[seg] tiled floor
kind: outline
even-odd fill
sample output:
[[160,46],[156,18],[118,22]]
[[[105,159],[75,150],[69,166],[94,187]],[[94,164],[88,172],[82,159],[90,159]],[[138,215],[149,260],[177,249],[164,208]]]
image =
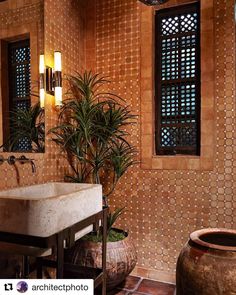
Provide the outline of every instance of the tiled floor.
[[139,277],[129,276],[125,282],[114,290],[108,293],[108,295],[173,295],[175,290],[175,286],[170,284],[167,284],[151,280],[145,279]]

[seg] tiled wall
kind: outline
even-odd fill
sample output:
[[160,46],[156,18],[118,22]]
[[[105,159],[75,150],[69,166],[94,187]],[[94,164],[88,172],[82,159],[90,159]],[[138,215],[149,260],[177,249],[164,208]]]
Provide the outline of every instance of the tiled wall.
[[[1,41],[17,40],[20,38],[25,38],[26,36],[30,38],[31,58],[31,77],[32,85],[31,90],[35,93],[37,88],[38,72],[38,56],[44,49],[44,5],[42,0],[31,0],[24,4],[22,1],[16,0],[8,0],[0,3],[0,37]],[[5,117],[3,107],[4,103],[3,102],[8,93],[6,68],[7,60],[6,56],[1,53],[0,67],[1,73],[0,106],[0,122],[4,122]],[[3,128],[0,124],[0,147],[3,143]],[[31,97],[32,106],[37,100],[36,96]],[[4,48],[2,42],[0,51]]]
[[[18,0],[10,0],[5,2],[0,3],[0,35],[6,37],[9,31],[9,35],[13,36],[15,31],[16,32],[21,28],[21,30],[27,30],[28,27],[32,25],[32,24],[38,28],[36,32],[37,35],[35,36],[38,40],[37,45],[39,47],[34,50],[38,52],[43,51],[44,45],[44,6],[42,0],[34,0],[28,1],[24,3]],[[36,175],[31,176],[31,168],[27,164],[21,167],[17,166],[16,169],[14,167],[10,167],[5,163],[0,166],[0,189],[3,189],[15,186],[19,184],[24,185],[22,184],[34,183],[42,181],[43,177],[41,168],[42,164],[43,155],[32,155],[37,159],[36,164],[38,171]],[[7,153],[1,153],[6,158],[9,154]]]
[[[171,170],[144,170],[138,165],[128,172],[118,186],[112,202],[116,206],[122,206],[126,203],[127,209],[121,225],[129,230],[136,244],[139,258],[137,272],[142,275],[165,280],[173,280],[176,260],[178,253],[187,239],[190,232],[201,227],[220,227],[235,228],[236,224],[235,180],[236,176],[235,129],[235,68],[234,0],[214,0],[215,22],[215,67],[216,80],[215,101],[216,152],[213,171]],[[140,87],[140,69],[141,65],[140,52],[140,30],[141,4],[136,0],[109,0],[87,1],[88,7],[81,7],[86,1],[50,0],[45,0],[45,51],[48,63],[52,63],[53,50],[61,50],[63,55],[63,73],[70,73],[84,68],[86,60],[88,69],[96,66],[97,71],[110,76],[113,81],[111,87],[117,94],[122,95],[131,106],[134,112],[139,115],[139,124],[131,129],[131,142],[140,149],[141,132],[140,127],[140,113],[142,97]],[[17,183],[17,173],[14,168],[3,164],[0,168],[0,189],[21,185],[57,180],[62,180],[66,163],[59,155],[60,151],[47,139],[45,154],[30,155],[36,159],[37,174],[32,176],[30,167],[26,165],[19,167],[19,178]],[[46,123],[47,129],[56,123],[57,112],[52,106],[52,98],[48,96],[46,104]],[[87,10],[87,20],[86,25],[83,17]]]
[[[53,66],[53,56],[54,50],[62,50],[63,74],[70,74],[83,68],[85,63],[84,48],[84,22],[83,9],[81,1],[55,0],[44,0],[44,30],[45,42],[44,51],[46,58],[46,63]],[[35,160],[37,172],[33,175],[31,171],[31,167],[27,164],[21,165],[17,164],[16,167],[10,167],[5,163],[0,166],[0,190],[17,186],[27,185],[52,181],[62,181],[67,168],[66,161],[61,154],[61,152],[50,140],[47,135],[46,144],[46,152],[43,154],[30,154],[29,156]],[[53,97],[47,95],[45,104],[46,120],[46,129],[53,127],[57,120],[58,111],[53,107]],[[29,19],[35,19],[31,10],[25,11],[24,9],[23,18],[15,16],[13,21],[20,21],[25,22]],[[15,9],[20,3],[27,10],[29,2],[36,2],[36,0],[26,1],[16,0],[9,0],[5,3],[12,4]],[[6,260],[0,259],[0,275],[6,275]],[[12,272],[13,262],[11,262],[9,271]],[[3,157],[8,157],[10,153],[3,153]],[[63,87],[66,93],[66,82]],[[17,4],[13,5],[13,1]]]
[[[63,86],[64,93],[67,93],[66,75],[73,74],[77,71],[81,71],[84,67],[85,63],[85,54],[84,50],[85,44],[84,39],[84,29],[85,23],[83,11],[83,5],[82,1],[52,0],[45,0],[45,48],[46,64],[53,66],[53,55],[55,50],[59,50],[62,54]],[[66,169],[67,163],[61,154],[61,152],[47,137],[46,146],[46,157],[47,165],[43,171],[44,177],[44,181],[50,180],[63,179]],[[46,128],[47,130],[54,126],[57,122],[58,110],[53,107],[54,102],[54,98],[48,95],[46,101]]]
[[[136,270],[138,274],[162,280],[174,281],[175,265],[179,251],[187,240],[190,232],[203,227],[217,227],[236,228],[236,199],[235,195],[236,190],[235,181],[236,177],[235,104],[235,57],[234,0],[202,0],[205,5],[205,13],[208,13],[208,5],[214,4],[214,22],[215,28],[214,43],[215,71],[215,97],[208,97],[214,99],[216,136],[214,145],[215,151],[213,169],[209,171],[199,170],[181,170],[143,169],[138,165],[125,174],[112,199],[113,206],[127,206],[127,210],[120,225],[129,230],[135,242],[138,252],[138,266]],[[98,0],[96,4],[96,58],[97,71],[110,76],[114,82],[111,86],[112,90],[123,97],[135,113],[139,115],[139,124],[131,130],[131,142],[140,149],[141,132],[140,125],[140,116],[148,115],[142,107],[143,113],[141,114],[142,93],[140,76],[141,60],[140,56],[141,37],[140,24],[142,5],[136,0],[125,1],[115,0]],[[171,4],[176,5],[179,1],[170,0]],[[203,43],[203,48],[207,49],[207,43]],[[183,0],[183,4],[189,1]]]
[[[84,26],[83,7],[81,7],[79,1],[53,0],[38,1],[34,0],[24,2],[17,0],[9,0],[5,3],[11,7],[11,14],[14,25],[19,23],[20,20],[23,24],[30,20],[35,20],[36,18],[32,11],[32,7],[41,5],[41,22],[43,26],[43,15],[44,17],[44,30],[45,42],[44,51],[47,65],[53,65],[53,56],[54,50],[62,50],[63,74],[70,74],[83,68],[85,63],[84,48]],[[35,161],[37,170],[36,174],[32,175],[30,166],[26,164],[14,167],[10,167],[5,163],[0,166],[0,189],[4,189],[20,185],[27,185],[37,183],[41,183],[49,181],[63,180],[66,168],[66,162],[62,157],[58,157],[61,151],[46,137],[46,150],[45,154],[29,154]],[[57,119],[58,111],[53,106],[53,97],[47,95],[45,108],[46,118],[46,129],[48,130],[55,125]],[[5,17],[11,27],[10,18],[6,18],[4,12],[2,17]],[[8,157],[10,153],[3,153],[4,157]],[[66,82],[63,87],[66,93]],[[42,2],[44,2],[44,9],[42,3]]]
[[84,29],[85,23],[84,16],[84,2],[82,1],[51,0],[45,0],[45,50],[48,62],[51,62],[50,55],[52,58],[54,50],[59,50],[62,52],[62,56],[63,74],[71,74],[82,69],[85,63],[84,50]]

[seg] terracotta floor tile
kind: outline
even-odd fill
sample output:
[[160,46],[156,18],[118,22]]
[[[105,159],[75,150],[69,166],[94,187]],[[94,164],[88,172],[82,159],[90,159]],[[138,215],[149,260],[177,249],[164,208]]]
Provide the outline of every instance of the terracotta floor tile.
[[175,286],[168,284],[163,283],[151,280],[144,279],[137,290],[137,292],[145,293],[153,295],[172,295],[174,294]]
[[[107,292],[107,295],[127,295],[128,293],[129,292],[122,290],[117,289]],[[101,295],[101,292],[100,294],[98,293],[97,295]]]
[[140,277],[132,276],[128,276],[126,280],[122,284],[117,287],[120,289],[125,289],[130,291],[134,291],[137,287],[139,283],[141,280],[141,278]]

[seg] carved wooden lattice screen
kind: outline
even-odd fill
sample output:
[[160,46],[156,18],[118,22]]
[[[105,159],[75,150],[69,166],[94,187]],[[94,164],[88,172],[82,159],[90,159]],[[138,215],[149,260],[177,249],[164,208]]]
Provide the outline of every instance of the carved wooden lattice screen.
[[200,155],[200,70],[200,20],[199,3],[161,10],[156,13],[156,39],[155,86],[156,116],[156,154],[191,154]]
[[[11,120],[11,116],[15,116],[13,112],[19,109],[24,110],[29,109],[31,104],[30,93],[31,76],[30,69],[30,40],[26,38],[26,40],[9,43],[8,48],[8,53],[9,75],[9,100],[10,122]],[[18,143],[16,149],[20,151],[29,151],[31,148],[31,144],[27,138],[21,138]]]

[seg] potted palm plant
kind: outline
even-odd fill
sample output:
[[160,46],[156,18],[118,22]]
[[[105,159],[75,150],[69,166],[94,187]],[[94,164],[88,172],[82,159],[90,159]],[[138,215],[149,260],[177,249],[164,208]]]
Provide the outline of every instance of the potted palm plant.
[[[105,87],[108,81],[98,74],[94,74],[86,71],[83,75],[79,74],[68,77],[69,86],[68,99],[64,100],[63,106],[60,112],[58,126],[50,130],[54,142],[62,148],[66,155],[70,168],[70,173],[64,178],[68,181],[75,182],[90,182],[103,185],[103,191],[104,205],[109,207],[109,199],[113,192],[118,182],[128,168],[134,164],[135,149],[128,141],[129,133],[127,130],[131,124],[135,123],[135,117],[120,97],[110,92],[102,91]],[[125,208],[119,208],[112,212],[109,208],[108,225],[107,229],[108,237],[107,255],[108,287],[113,287],[123,281],[128,274],[133,270],[137,260],[135,248],[127,232],[113,227],[115,222],[121,215]],[[101,233],[97,232],[88,235],[81,240],[77,242],[75,246],[66,253],[66,257],[73,263],[79,264],[83,266],[96,267],[100,268],[102,263],[101,258]]]
[[[45,150],[45,126],[44,109],[41,108],[39,102],[27,108],[17,108],[11,111],[10,122],[10,135],[9,137],[2,147],[7,151],[12,152],[22,151],[27,152],[43,153]],[[23,147],[21,146],[23,142]]]

